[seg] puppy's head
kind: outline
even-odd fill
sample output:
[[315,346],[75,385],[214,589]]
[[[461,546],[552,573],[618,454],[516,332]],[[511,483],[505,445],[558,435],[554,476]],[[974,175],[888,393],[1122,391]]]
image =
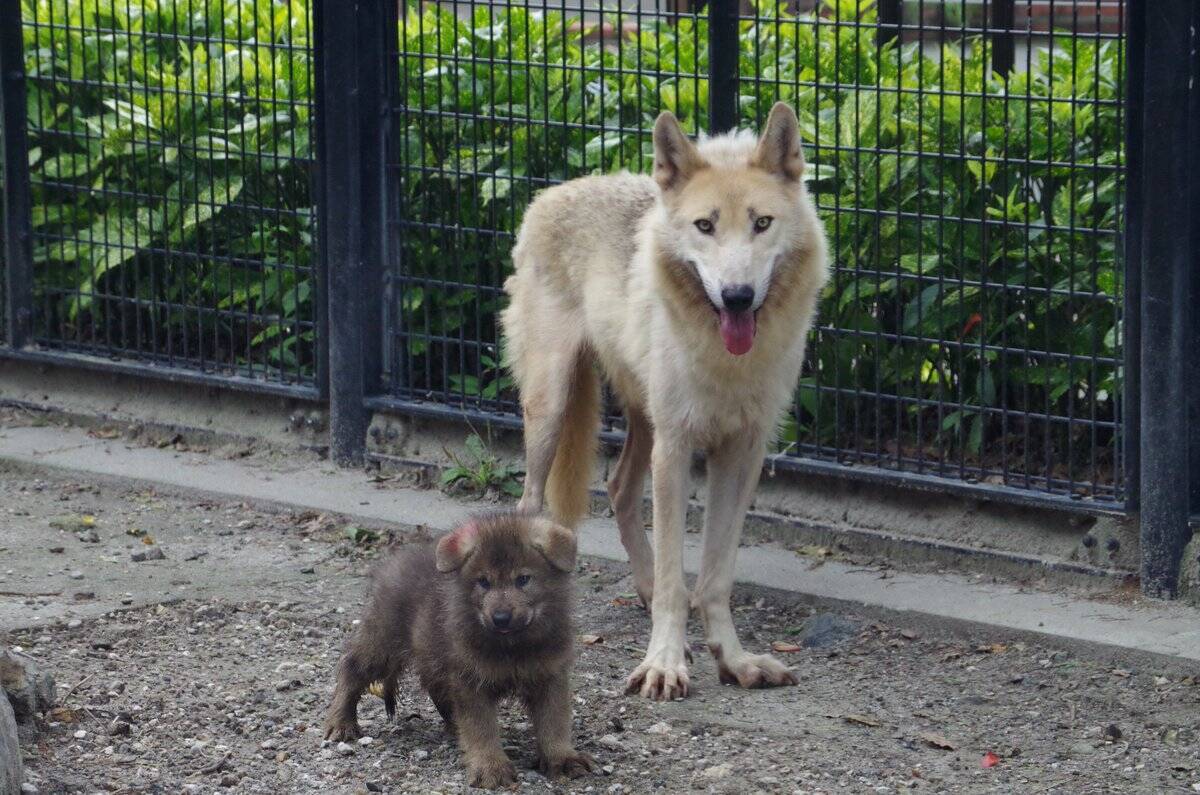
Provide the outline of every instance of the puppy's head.
[[436,561],[439,572],[455,574],[459,610],[468,611],[468,616],[490,635],[515,641],[558,633],[567,602],[570,574],[576,563],[576,538],[572,531],[547,519],[510,513],[472,519],[441,539],[437,546]]

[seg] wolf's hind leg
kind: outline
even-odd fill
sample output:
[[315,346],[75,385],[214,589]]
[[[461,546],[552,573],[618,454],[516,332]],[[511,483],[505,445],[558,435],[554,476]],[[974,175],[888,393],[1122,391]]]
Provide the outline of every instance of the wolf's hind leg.
[[622,542],[630,561],[636,590],[645,608],[649,611],[653,596],[653,552],[646,533],[643,517],[644,483],[646,473],[649,467],[653,442],[653,431],[642,410],[626,406],[627,435],[614,473],[607,484],[608,491]]

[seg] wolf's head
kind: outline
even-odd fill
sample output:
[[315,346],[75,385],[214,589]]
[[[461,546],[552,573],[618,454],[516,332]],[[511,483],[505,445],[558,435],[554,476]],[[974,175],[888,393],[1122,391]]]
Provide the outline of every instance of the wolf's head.
[[804,245],[803,236],[810,233],[811,208],[802,181],[804,166],[796,114],[783,102],[775,104],[759,139],[745,133],[733,133],[692,142],[669,111],[657,118],[653,134],[655,157],[654,176],[660,188],[669,234],[661,237],[668,257],[689,272],[712,306],[726,350],[737,356],[748,352],[753,345],[759,311],[767,300],[778,269],[789,253]]

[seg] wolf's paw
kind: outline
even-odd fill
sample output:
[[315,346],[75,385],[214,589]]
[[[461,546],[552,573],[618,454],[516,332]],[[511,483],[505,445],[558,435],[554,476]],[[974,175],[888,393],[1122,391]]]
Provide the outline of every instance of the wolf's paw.
[[689,682],[687,667],[685,660],[686,650],[682,648],[648,653],[645,659],[628,677],[626,685],[626,693],[639,693],[644,697],[659,701],[667,701],[688,696]]
[[511,786],[517,782],[517,772],[513,764],[505,756],[497,759],[491,759],[472,765],[468,769],[468,778],[470,786],[485,789],[494,789]]
[[538,769],[547,779],[556,779],[564,776],[572,779],[580,777],[594,771],[597,765],[596,760],[589,754],[572,749],[564,755],[543,757],[539,759]]
[[324,739],[334,742],[351,742],[362,737],[360,728],[356,721],[331,717],[324,723]]
[[733,684],[749,689],[797,685],[797,679],[791,670],[770,655],[744,655],[737,659],[727,660],[717,653],[718,672],[722,684]]

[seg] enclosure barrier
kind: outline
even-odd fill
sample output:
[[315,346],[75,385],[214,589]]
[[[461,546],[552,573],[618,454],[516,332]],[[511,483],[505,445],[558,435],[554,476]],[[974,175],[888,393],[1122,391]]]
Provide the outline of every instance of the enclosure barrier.
[[[797,108],[808,161],[806,179],[828,231],[834,267],[793,409],[768,464],[780,468],[1079,511],[1131,514],[1141,521],[1144,590],[1173,595],[1200,482],[1191,358],[1199,180],[1194,4],[1183,0],[880,0],[640,2],[330,2],[298,0],[0,0],[0,72],[4,186],[0,356],[329,401],[332,457],[346,465],[367,459],[369,413],[382,409],[519,428],[520,419],[496,321],[512,240],[525,206],[537,190],[585,173],[650,167],[649,131],[658,112],[669,108],[693,131],[757,127],[778,98]],[[603,434],[614,443],[622,437],[619,407],[611,406]]]

